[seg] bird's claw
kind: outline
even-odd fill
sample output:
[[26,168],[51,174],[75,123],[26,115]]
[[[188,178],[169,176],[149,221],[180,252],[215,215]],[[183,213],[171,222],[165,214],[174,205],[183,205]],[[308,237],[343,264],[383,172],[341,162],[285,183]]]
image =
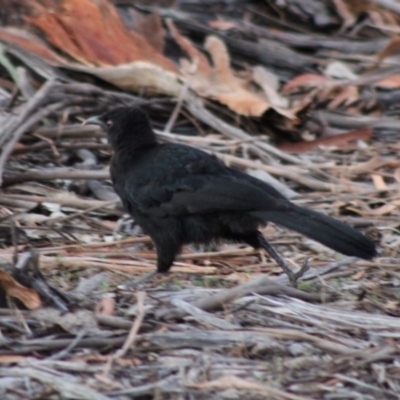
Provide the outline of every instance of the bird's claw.
[[129,281],[125,283],[125,286],[131,288],[136,288],[152,280],[158,273],[157,271],[152,271],[152,272],[145,274],[142,276],[134,280]]
[[290,269],[285,270],[286,273],[290,282],[293,287],[297,288],[297,282],[310,268],[310,266],[308,264],[308,258],[306,258],[302,266],[299,271],[295,272],[294,272]]

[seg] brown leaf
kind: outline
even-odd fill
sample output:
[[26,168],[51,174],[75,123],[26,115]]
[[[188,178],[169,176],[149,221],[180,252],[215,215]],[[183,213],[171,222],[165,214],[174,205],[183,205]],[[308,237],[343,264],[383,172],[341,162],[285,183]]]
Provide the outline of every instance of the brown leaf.
[[48,48],[47,45],[34,35],[23,30],[15,28],[10,28],[0,28],[0,41],[3,41],[7,43],[28,51],[43,59],[50,64],[54,65],[58,65],[66,63],[66,60]]
[[1,286],[8,296],[16,298],[20,300],[27,308],[31,310],[39,308],[42,304],[40,298],[38,294],[35,290],[25,287],[20,284],[9,274],[3,270],[0,270],[0,284]]
[[312,88],[320,85],[324,83],[333,81],[333,79],[327,76],[310,73],[306,73],[298,76],[294,78],[285,84],[282,89],[282,94],[289,94],[293,92],[297,91],[301,88]]
[[382,305],[385,311],[390,312],[388,313],[398,312],[399,308],[399,301],[395,300],[387,300],[385,304]]
[[400,168],[396,168],[396,170],[394,172],[394,178],[399,184],[400,182]]
[[231,30],[229,29],[234,29],[238,28],[238,25],[234,22],[230,21],[218,20],[212,20],[208,22],[208,24],[211,28],[218,29],[224,31]]
[[12,354],[8,355],[7,354],[5,355],[0,355],[0,364],[5,364],[18,363],[25,360],[25,357],[20,355],[16,355]]
[[323,145],[324,146],[334,146],[342,148],[346,145],[352,142],[359,140],[370,140],[372,137],[372,128],[365,128],[333,136],[320,138],[310,141],[306,141],[295,143],[284,143],[279,146],[280,149],[291,152],[306,152]]
[[131,17],[132,22],[128,23],[125,19],[125,25],[131,30],[135,31],[142,36],[145,37],[148,42],[157,52],[162,53],[164,50],[166,32],[163,26],[162,20],[160,16],[156,13],[145,15],[137,11],[132,8],[128,8],[127,12],[128,11]]
[[371,176],[376,190],[380,191],[384,191],[388,189],[388,188],[382,176],[377,174],[372,174]]
[[106,315],[110,316],[115,314],[115,312],[116,302],[114,298],[110,297],[104,297],[96,304],[96,308],[95,310],[96,314]]
[[[181,35],[170,19],[167,23],[173,37],[180,46],[191,58],[191,63],[187,60],[181,60],[181,71],[188,81],[190,88],[196,92],[199,96],[210,98],[220,102],[239,114],[247,116],[260,116],[272,106],[265,97],[259,94],[251,91],[247,86],[248,82],[239,78],[235,75],[230,67],[230,59],[226,45],[222,40],[214,36],[207,37],[204,46],[210,55],[213,62],[211,66],[206,56],[196,49],[189,40]],[[281,113],[294,118],[289,111]],[[280,109],[275,109],[279,113]]]
[[383,88],[392,89],[399,88],[400,86],[400,76],[399,74],[395,74],[397,75],[390,76],[381,80],[375,82],[375,86]]
[[366,273],[366,271],[365,270],[361,270],[359,271],[353,275],[352,274],[352,279],[357,281],[360,280],[365,277]]
[[64,67],[71,70],[83,72],[96,76],[124,90],[133,92],[138,91],[144,91],[149,94],[162,94],[177,97],[181,91],[182,85],[178,75],[159,66],[148,62],[138,61],[130,63],[113,66],[107,66],[101,67],[74,65],[69,65]]
[[348,6],[344,0],[333,0],[333,4],[335,5],[336,11],[339,15],[344,21],[346,26],[350,26],[356,20],[356,16]]
[[335,109],[338,107],[342,104],[347,105],[349,105],[358,100],[359,100],[359,95],[358,88],[355,86],[348,85],[350,86],[345,86],[341,88],[340,87],[339,93],[336,94],[334,98],[329,104],[327,108],[333,110],[331,109]]
[[58,310],[47,308],[43,308],[34,312],[34,316],[39,320],[42,325],[48,328],[55,326],[59,326],[69,333],[74,334],[78,334],[83,330],[88,333],[98,333],[99,331],[96,318],[94,313],[90,311],[82,309],[75,312],[70,312],[64,313]]
[[383,60],[385,58],[394,54],[398,54],[400,51],[400,37],[398,36],[394,36],[386,46],[376,54],[376,57],[379,62]]
[[205,55],[201,52],[194,46],[192,44],[189,40],[182,35],[180,33],[170,19],[167,19],[166,22],[171,34],[179,46],[189,55],[192,60],[196,65],[197,73],[202,74],[206,77],[210,76],[212,71],[208,61]]
[[171,71],[178,71],[175,65],[151,46],[144,36],[135,32],[131,32],[125,27],[113,5],[107,0],[63,0],[58,10],[44,9],[38,17],[27,17],[27,20],[43,31],[51,44],[76,60],[84,64],[106,66],[123,64],[139,60],[153,63]]

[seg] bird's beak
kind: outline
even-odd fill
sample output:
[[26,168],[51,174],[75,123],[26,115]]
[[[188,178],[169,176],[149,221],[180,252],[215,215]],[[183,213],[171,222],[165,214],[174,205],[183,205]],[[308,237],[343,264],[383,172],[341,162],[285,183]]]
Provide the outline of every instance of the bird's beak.
[[98,117],[100,116],[94,116],[92,117],[91,117],[82,122],[82,125],[87,125],[91,124],[94,125],[98,125],[105,129],[106,127],[105,123]]

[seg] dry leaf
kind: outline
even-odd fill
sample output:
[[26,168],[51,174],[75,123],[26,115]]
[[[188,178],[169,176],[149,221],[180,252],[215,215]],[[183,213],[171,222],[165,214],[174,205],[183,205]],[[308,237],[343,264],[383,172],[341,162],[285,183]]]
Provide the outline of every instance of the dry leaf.
[[341,88],[340,89],[339,93],[336,94],[334,98],[329,104],[327,108],[333,110],[331,109],[335,109],[338,107],[343,104],[348,106],[354,102],[359,100],[359,92],[357,87],[355,86],[345,86]]
[[27,308],[31,310],[39,308],[42,304],[40,298],[38,294],[35,290],[25,287],[20,284],[9,274],[3,270],[0,270],[0,284],[3,289],[8,296],[16,298],[20,300]]
[[114,298],[107,296],[109,297],[104,297],[96,304],[96,308],[95,309],[96,314],[106,315],[110,316],[115,315],[116,302]]
[[329,63],[326,68],[325,70],[325,74],[330,77],[338,79],[354,80],[357,79],[357,75],[344,63],[339,61],[334,61],[330,63]]
[[[181,60],[181,71],[188,81],[190,88],[196,92],[200,96],[213,99],[220,102],[239,114],[247,116],[260,116],[266,111],[271,108],[271,104],[264,97],[249,90],[247,82],[236,77],[230,67],[230,58],[225,43],[217,37],[213,36],[207,37],[204,46],[210,55],[213,62],[211,66],[206,56],[196,49],[188,39],[182,36],[173,24],[171,20],[167,21],[171,34],[179,45],[189,56],[191,61],[185,60]],[[290,118],[295,118],[293,114],[288,110],[283,110],[273,107],[277,112]]]
[[218,29],[224,31],[231,30],[229,29],[234,29],[238,28],[237,24],[236,23],[231,21],[217,20],[212,20],[208,22],[208,24],[211,28]]
[[156,41],[147,31],[152,26],[157,26],[159,32],[161,22],[158,16],[147,16],[144,34],[128,30],[123,23],[113,5],[107,0],[63,0],[58,8],[53,0],[53,7],[39,7],[35,17],[26,17],[26,20],[43,32],[50,43],[64,54],[68,55],[80,64],[74,63],[69,60],[58,55],[43,42],[34,35],[14,29],[8,29],[0,28],[0,40],[12,44],[32,53],[51,64],[57,66],[94,75],[124,90],[137,92],[144,90],[150,94],[161,94],[177,97],[181,91],[182,85],[178,73],[178,68],[157,49],[164,46],[161,42],[162,36],[158,35]]
[[66,63],[66,59],[60,56],[53,51],[49,49],[47,45],[36,36],[22,29],[14,28],[6,27],[8,28],[0,28],[0,41],[10,44],[34,54],[47,62],[52,65],[61,65]]
[[358,271],[356,274],[352,275],[352,279],[356,281],[361,280],[366,274],[366,270],[363,269],[363,270]]
[[55,326],[60,326],[67,332],[75,335],[83,331],[87,333],[98,333],[99,329],[97,324],[97,320],[93,312],[86,310],[80,310],[73,312],[64,313],[58,310],[47,308],[43,308],[36,311],[34,315],[42,325],[48,328]]
[[385,311],[390,312],[388,313],[398,312],[399,308],[399,301],[395,300],[387,300],[385,304],[383,304],[383,309],[384,307]]
[[360,215],[365,217],[378,216],[391,215],[391,214],[395,215],[399,215],[400,207],[400,203],[395,201],[392,202],[377,208],[365,210],[362,210],[358,208],[351,206],[346,208],[346,209],[354,212]]
[[392,89],[399,88],[400,86],[400,76],[399,74],[395,74],[397,75],[390,76],[381,80],[375,82],[375,86],[383,88]]
[[146,15],[139,12],[134,9],[129,7],[125,10],[130,14],[131,18],[124,20],[125,25],[131,30],[135,31],[142,36],[145,37],[148,42],[157,52],[161,53],[164,51],[165,41],[166,32],[163,26],[162,20],[159,14],[154,13]]
[[371,176],[375,187],[377,190],[382,191],[387,190],[388,188],[382,176],[381,175],[373,174]]
[[88,65],[100,65],[104,66],[124,64],[134,61],[147,61],[171,71],[177,72],[177,68],[171,61],[155,50],[141,34],[128,31],[119,16],[114,6],[107,0],[64,0],[58,9],[44,9],[38,17],[27,17],[28,21],[40,29],[44,33],[51,44],[81,63]]
[[394,36],[386,46],[376,54],[376,57],[379,62],[383,60],[385,58],[394,54],[399,54],[400,50],[400,37],[398,36]]
[[279,148],[286,151],[295,152],[304,152],[312,150],[317,147],[322,146],[335,146],[339,148],[343,148],[350,143],[360,140],[364,140],[369,141],[372,137],[372,129],[368,128],[360,129],[337,135],[328,137],[324,137],[309,141],[305,141],[294,143],[284,143],[279,146]]
[[348,6],[344,0],[333,0],[333,4],[335,5],[336,11],[340,17],[344,20],[344,26],[352,26],[356,19],[356,16]]
[[124,90],[134,92],[143,90],[147,93],[154,93],[167,95],[177,97],[181,91],[182,85],[178,75],[159,66],[151,63],[140,61],[132,63],[106,67],[99,67],[83,66],[75,64],[66,66],[66,68],[76,71],[84,72],[98,77]]
[[396,170],[394,172],[394,178],[399,184],[400,182],[400,168],[396,168]]
[[297,76],[285,84],[282,89],[282,94],[289,94],[293,92],[298,91],[303,88],[312,88],[317,87],[325,83],[334,81],[333,79],[327,76],[309,73],[308,73]]
[[25,357],[21,355],[15,355],[11,354],[9,355],[0,355],[0,364],[5,364],[18,363],[25,360]]
[[278,93],[279,87],[279,80],[277,76],[273,74],[262,66],[257,66],[253,68],[253,81],[257,83],[263,90],[265,94],[267,99],[270,103],[275,109],[280,109],[280,114],[287,112],[288,114],[288,118],[293,118],[294,116],[289,112],[287,110],[289,103],[288,99],[283,97]]

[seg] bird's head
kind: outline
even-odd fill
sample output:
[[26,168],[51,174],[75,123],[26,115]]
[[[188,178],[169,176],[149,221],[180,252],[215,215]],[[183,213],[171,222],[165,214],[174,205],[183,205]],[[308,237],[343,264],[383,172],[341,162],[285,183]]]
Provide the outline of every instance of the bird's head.
[[152,144],[156,142],[156,138],[151,126],[150,122],[145,112],[136,107],[125,107],[119,107],[100,115],[91,117],[83,122],[84,125],[91,124],[98,125],[102,127],[108,135],[108,140],[110,144],[115,150],[124,149],[135,149]]

